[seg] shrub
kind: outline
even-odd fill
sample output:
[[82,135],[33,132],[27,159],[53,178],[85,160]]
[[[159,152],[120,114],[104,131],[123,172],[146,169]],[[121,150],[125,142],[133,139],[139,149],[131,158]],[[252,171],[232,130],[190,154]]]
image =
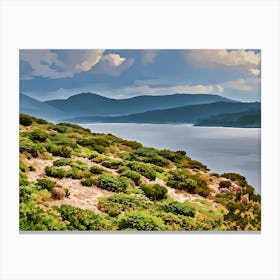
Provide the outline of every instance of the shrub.
[[147,198],[141,195],[118,193],[120,194],[116,194],[109,197],[105,197],[99,198],[98,207],[98,209],[108,214],[113,217],[117,216],[123,212],[138,209],[145,209],[149,207],[151,203]]
[[20,203],[25,203],[29,201],[31,197],[31,195],[33,191],[32,187],[29,185],[20,185],[19,190],[19,197]]
[[71,165],[73,162],[74,161],[70,158],[62,158],[64,159],[59,159],[54,161],[53,164],[55,166],[64,166]]
[[29,116],[24,114],[20,114],[20,124],[24,126],[30,126],[32,123],[33,122],[32,117]]
[[92,177],[88,177],[90,178],[86,178],[82,180],[81,179],[81,184],[84,186],[90,186],[97,185],[97,179],[96,179]]
[[188,159],[188,162],[186,167],[187,167],[191,169],[196,169],[204,171],[209,170],[206,165],[205,165],[200,162],[199,161],[190,159],[189,161]]
[[58,126],[62,126],[72,128],[76,131],[79,132],[86,132],[87,134],[91,134],[91,133],[90,129],[85,128],[76,124],[71,123],[67,123],[63,122],[62,123],[58,123]]
[[219,183],[219,187],[222,188],[229,188],[231,186],[231,182],[229,181],[222,181]]
[[68,147],[74,148],[78,147],[77,146],[76,141],[62,134],[57,134],[51,137],[51,141],[53,144],[60,145]]
[[38,157],[38,153],[37,146],[33,144],[21,143],[20,146],[20,153],[24,153],[30,155],[35,158]]
[[122,163],[121,161],[113,160],[108,161],[110,160],[106,161],[104,161],[100,164],[103,164],[101,165],[107,168],[113,169],[117,169]]
[[136,141],[123,140],[121,143],[121,144],[131,147],[133,149],[137,149],[143,147],[142,144]]
[[45,142],[48,137],[48,134],[41,130],[37,129],[33,131],[32,130],[30,137],[31,140],[35,142]]
[[98,188],[99,187],[110,191],[119,192],[124,192],[128,186],[121,180],[117,178],[112,174],[108,173],[104,173],[100,175],[97,181]]
[[79,139],[77,140],[77,144],[88,147],[100,153],[101,153],[105,152],[105,147],[109,146],[109,144],[106,140],[102,138],[102,139],[95,138],[91,138],[89,139]]
[[71,194],[68,188],[64,188],[65,194],[65,196],[67,199],[70,195]]
[[182,170],[178,169],[173,171],[172,170],[171,174],[168,179],[167,184],[169,186],[176,189],[185,190],[191,193],[193,193],[194,192],[196,187],[197,187],[197,183],[192,177]]
[[178,151],[175,152],[170,150],[164,149],[165,150],[160,150],[158,154],[167,159],[173,162],[178,163],[182,160],[185,155],[186,154],[182,154],[182,152]]
[[233,181],[235,181],[242,187],[247,185],[247,182],[245,177],[237,173],[225,173],[221,174],[221,178],[222,177],[229,179]]
[[122,171],[120,175],[131,179],[132,180],[133,180],[136,185],[140,185],[139,184],[141,180],[141,174],[138,173],[138,172],[127,169],[123,171],[123,173]]
[[57,125],[52,129],[60,133],[64,133],[68,131],[67,127],[59,125]]
[[62,145],[58,145],[51,143],[47,145],[47,150],[55,156],[60,156],[66,158],[70,158],[72,154],[73,150],[70,147]]
[[142,230],[146,231],[157,230],[161,230],[164,228],[164,224],[162,219],[152,215],[145,211],[131,211],[123,214],[119,216],[119,229],[122,230]]
[[60,213],[63,221],[67,221],[67,228],[70,230],[111,230],[113,229],[113,225],[111,221],[107,220],[103,217],[94,213],[90,210],[86,210],[74,207],[68,205],[63,204],[59,207],[54,208]]
[[28,185],[29,181],[28,183],[28,179],[25,173],[23,173],[20,169],[19,178],[19,184],[20,186],[24,186]]
[[35,203],[31,201],[27,203],[21,203],[20,206],[20,230],[45,230],[43,231],[50,230],[67,230],[67,226],[66,225],[62,220],[59,214],[52,209],[45,211],[40,207],[35,204]]
[[48,179],[42,178],[44,179],[37,179],[36,184],[35,184],[39,190],[41,189],[45,189],[49,191],[53,190],[51,189],[58,186],[55,181],[53,181]]
[[141,187],[142,191],[143,190],[145,195],[152,200],[159,200],[163,199],[167,197],[167,190],[165,187],[158,184],[145,184],[141,185]]
[[52,166],[47,166],[46,165],[45,170],[46,175],[52,177],[62,179],[62,178],[67,176],[68,174],[69,173],[65,170],[61,168],[56,168]]
[[78,168],[73,168],[67,172],[67,177],[74,179],[79,179],[86,178],[90,177],[91,174],[90,173],[88,170],[82,170]]
[[98,166],[94,165],[90,167],[90,169],[91,173],[96,174],[101,174],[106,170]]
[[160,205],[160,209],[166,212],[170,212],[175,214],[180,215],[192,217],[196,216],[195,215],[195,209],[190,207],[183,203],[176,201]]
[[30,170],[28,166],[21,160],[20,159],[19,165],[20,169],[22,172],[26,172]]
[[156,172],[150,165],[139,162],[133,161],[131,162],[129,162],[128,165],[131,169],[138,172],[142,175],[148,179],[153,180],[155,180],[156,176]]
[[130,156],[130,160],[134,161],[138,161],[142,162],[149,163],[163,167],[169,165],[169,161],[163,157],[159,155],[157,150],[153,148],[149,148],[141,147],[143,148],[139,148],[131,153]]

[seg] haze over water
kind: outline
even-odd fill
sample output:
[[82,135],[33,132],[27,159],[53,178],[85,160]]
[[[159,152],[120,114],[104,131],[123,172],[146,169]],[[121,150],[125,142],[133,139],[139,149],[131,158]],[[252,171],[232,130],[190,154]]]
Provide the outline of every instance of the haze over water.
[[261,143],[260,128],[235,128],[213,127],[196,127],[186,124],[179,125],[165,124],[131,124],[122,123],[118,124],[104,123],[97,124],[82,124],[82,126],[89,128],[94,132],[101,133],[110,133],[126,139],[139,141],[145,146],[159,148],[157,149],[184,150],[192,158],[200,161],[208,166],[212,172],[222,173],[225,172],[235,172],[244,175],[249,183],[260,193],[261,189],[260,183],[261,179],[260,174],[260,147]]

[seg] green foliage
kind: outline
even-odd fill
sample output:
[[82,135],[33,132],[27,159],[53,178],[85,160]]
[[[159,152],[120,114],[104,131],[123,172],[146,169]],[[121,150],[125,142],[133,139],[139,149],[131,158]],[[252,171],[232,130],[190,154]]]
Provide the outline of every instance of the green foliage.
[[196,169],[204,171],[209,170],[207,167],[207,166],[196,160],[189,159],[186,167],[187,167],[191,169]]
[[88,187],[92,186],[97,185],[97,179],[93,178],[94,177],[90,177],[88,178],[84,178],[86,179],[81,180],[81,184],[84,186],[88,186]]
[[132,170],[126,169],[124,171],[120,173],[120,175],[131,179],[132,180],[133,180],[136,185],[139,185],[141,181],[141,174],[140,174],[137,172]]
[[54,167],[55,166],[67,166],[67,165],[71,166],[73,162],[74,161],[70,158],[64,158],[56,160],[53,162]]
[[154,200],[158,200],[165,199],[167,196],[167,191],[166,187],[162,186],[158,184],[145,184],[141,185],[141,189],[145,192],[144,193],[149,199]]
[[164,224],[162,219],[153,215],[148,212],[144,211],[139,211],[135,210],[135,211],[126,212],[126,213],[120,215],[119,218],[119,229],[122,230],[142,230],[147,231],[160,230],[164,229]]
[[45,142],[48,137],[48,134],[43,131],[39,129],[35,129],[37,130],[32,131],[30,137],[31,140],[35,142]]
[[134,161],[138,161],[142,162],[149,163],[163,167],[169,165],[169,161],[165,158],[159,155],[157,150],[153,148],[149,148],[141,147],[143,148],[139,148],[131,153],[130,154],[130,160]]
[[91,133],[90,129],[85,128],[75,124],[62,122],[63,123],[60,123],[56,126],[62,126],[66,127],[71,128],[76,132],[83,132],[87,134],[91,134]]
[[111,221],[99,215],[95,214],[91,211],[89,210],[85,210],[68,205],[64,205],[64,204],[59,207],[54,208],[61,214],[61,216],[63,221],[67,222],[67,229],[70,230],[111,230],[113,229],[113,225]]
[[91,149],[100,153],[104,153],[105,152],[105,148],[109,146],[110,145],[108,141],[103,137],[99,137],[101,138],[97,138],[79,139],[77,140],[77,144],[91,148]]
[[122,162],[117,160],[107,160],[102,162],[101,161],[102,166],[106,167],[107,168],[114,169],[118,169],[119,166],[122,165]]
[[186,172],[186,171],[179,169],[175,169],[177,170],[172,171],[167,182],[167,185],[173,188],[181,190],[184,190],[190,193],[196,193],[203,196],[208,196],[210,192],[210,190],[206,182],[202,179],[201,179],[199,175],[191,175]]
[[105,169],[102,168],[98,166],[94,165],[90,167],[90,169],[91,173],[96,174],[101,174],[106,171],[105,170]]
[[138,172],[142,175],[148,179],[153,180],[155,180],[156,176],[156,172],[150,165],[135,161],[132,161],[127,164],[130,169]]
[[118,192],[123,192],[127,189],[128,185],[121,179],[120,178],[116,178],[113,174],[109,173],[102,173],[98,178],[97,182],[97,186],[103,189],[105,189],[109,191]]
[[50,209],[50,210],[45,211],[33,202],[31,201],[32,202],[25,203],[21,203],[20,206],[20,219],[19,224],[20,230],[67,230],[66,222],[65,224],[61,219],[60,215],[55,211]]
[[130,194],[118,193],[120,194],[115,194],[109,197],[105,197],[99,198],[98,207],[98,209],[108,214],[113,217],[115,217],[124,212],[133,210],[138,209],[147,209],[151,204],[151,203],[148,199],[141,195],[135,194]]
[[142,144],[136,141],[123,140],[121,143],[121,144],[131,147],[133,149],[137,149],[143,147]]
[[45,170],[46,175],[52,177],[62,179],[62,178],[67,176],[69,174],[66,170],[61,168],[57,168],[53,166],[47,166],[46,165]]
[[55,156],[58,156],[66,158],[70,158],[73,152],[73,149],[70,147],[63,145],[57,145],[53,143],[49,143],[47,146],[47,150]]
[[29,201],[31,197],[32,191],[33,193],[33,188],[29,185],[20,185],[19,192],[20,203],[25,203]]
[[67,199],[70,195],[71,194],[69,189],[67,188],[63,188],[65,192],[65,196]]
[[161,205],[160,204],[160,209],[166,212],[170,212],[175,214],[180,215],[192,217],[196,216],[195,215],[195,209],[183,203],[177,201],[173,201],[175,202],[165,203]]
[[75,141],[75,140],[72,139],[63,134],[59,134],[61,133],[55,135],[50,138],[51,142],[56,145],[69,147],[74,149],[75,147],[76,149],[77,145]]
[[185,156],[186,153],[181,151],[177,151],[175,152],[170,150],[164,149],[165,150],[160,150],[158,154],[163,157],[173,162],[177,163],[181,162],[181,161]]
[[43,150],[39,147],[39,146],[35,144],[21,143],[20,144],[20,153],[23,153],[27,155],[27,156],[36,157],[34,158],[38,157],[39,153],[38,152]]
[[90,177],[90,175],[91,175],[89,170],[83,170],[79,168],[72,168],[72,169],[67,171],[67,173],[66,177],[74,179],[81,179]]
[[229,179],[233,181],[235,181],[242,187],[247,185],[247,182],[245,177],[237,173],[225,173],[221,174],[221,178],[222,177]]
[[52,129],[60,133],[64,133],[68,132],[68,128],[64,126],[60,125],[57,125]]
[[22,186],[28,185],[29,181],[28,183],[28,179],[25,173],[23,173],[20,169],[19,178],[19,185]]
[[195,189],[197,186],[197,182],[193,179],[191,175],[188,174],[184,171],[179,169],[175,169],[177,170],[172,171],[170,176],[167,182],[167,185],[173,188],[181,190],[185,190],[191,193],[194,193]]
[[39,190],[41,189],[45,189],[49,191],[53,190],[51,189],[58,186],[55,181],[53,181],[49,179],[41,178],[43,179],[37,179],[36,184],[35,184]]
[[20,171],[25,172],[29,171],[30,170],[28,166],[27,166],[21,159],[19,163]]
[[28,116],[30,115],[20,114],[20,119],[19,121],[21,125],[26,126],[30,126],[32,123],[33,122],[32,117]]

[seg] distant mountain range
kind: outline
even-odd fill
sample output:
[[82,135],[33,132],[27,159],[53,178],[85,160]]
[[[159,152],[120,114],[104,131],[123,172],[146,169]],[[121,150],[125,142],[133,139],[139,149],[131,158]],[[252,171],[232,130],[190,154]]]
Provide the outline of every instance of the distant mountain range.
[[92,93],[82,93],[70,97],[64,100],[55,100],[45,101],[44,103],[52,106],[55,108],[73,116],[110,116],[131,114],[154,110],[166,109],[189,105],[204,104],[222,101],[233,102],[235,101],[217,95],[203,94],[178,94],[162,96],[141,96],[125,99],[113,99],[105,97]]
[[125,99],[114,99],[108,98],[92,93],[81,93],[62,100],[52,100],[41,102],[35,99],[22,94],[20,96],[20,112],[57,122],[61,121],[65,121],[77,123],[94,123],[98,122],[115,123],[191,123],[195,125],[208,126],[258,127],[260,127],[260,102],[248,103],[240,102],[222,97],[218,95],[204,94],[177,94],[162,96],[141,96]]

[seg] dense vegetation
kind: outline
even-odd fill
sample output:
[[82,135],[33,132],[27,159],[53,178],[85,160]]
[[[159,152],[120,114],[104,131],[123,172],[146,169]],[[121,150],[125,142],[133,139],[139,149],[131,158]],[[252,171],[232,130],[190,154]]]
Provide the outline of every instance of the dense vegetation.
[[208,167],[198,161],[192,159],[183,151],[160,150],[144,147],[138,142],[125,140],[110,134],[97,134],[75,124],[65,123],[53,124],[44,120],[25,115],[20,115],[20,142],[19,185],[20,218],[19,225],[21,230],[159,230],[163,231],[176,230],[261,230],[261,198],[248,183],[245,177],[235,173],[215,174],[209,172]]

